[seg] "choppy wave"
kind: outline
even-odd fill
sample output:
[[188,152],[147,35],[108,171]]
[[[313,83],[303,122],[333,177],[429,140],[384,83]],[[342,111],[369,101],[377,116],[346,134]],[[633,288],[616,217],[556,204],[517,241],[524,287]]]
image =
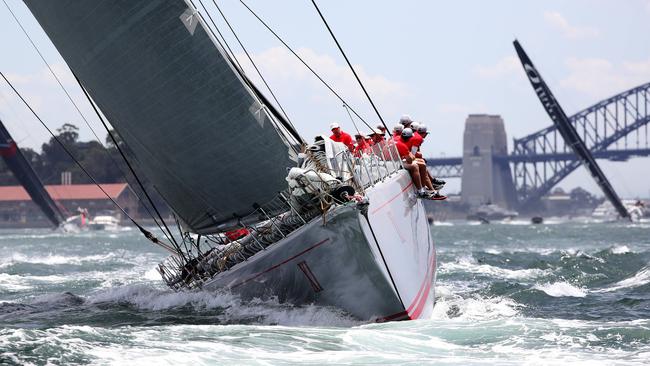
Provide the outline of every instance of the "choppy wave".
[[112,364],[298,364],[434,364],[644,364],[650,357],[650,320],[650,293],[650,246],[648,229],[620,224],[560,224],[552,226],[512,225],[467,225],[432,227],[439,250],[439,271],[432,319],[384,324],[362,324],[335,309],[315,305],[290,306],[275,299],[244,301],[232,293],[201,291],[175,293],[162,285],[154,264],[166,254],[144,248],[135,235],[126,233],[102,234],[101,239],[86,240],[84,234],[70,237],[34,231],[22,233],[37,250],[30,252],[19,239],[2,240],[6,254],[0,261],[0,364],[84,364],[89,363]]
[[14,253],[9,256],[0,259],[0,268],[5,267],[19,263],[42,264],[49,265],[74,264],[92,263],[103,262],[119,258],[126,261],[129,257],[125,257],[124,253],[110,253],[94,255],[87,255],[83,256],[75,255],[70,255],[48,254],[43,256],[35,255],[29,255],[21,253]]
[[617,282],[611,286],[603,289],[595,290],[595,292],[610,292],[628,288],[640,287],[646,285],[650,283],[650,265],[640,270],[634,276],[622,280]]
[[626,245],[617,245],[613,247],[610,250],[612,254],[626,254],[631,252],[630,248]]
[[583,297],[587,296],[587,290],[577,287],[566,282],[557,282],[553,283],[548,283],[541,285],[537,285],[532,288],[543,292],[550,296],[555,297]]
[[464,256],[466,257],[459,258],[456,262],[442,263],[439,269],[440,273],[460,272],[480,274],[501,278],[516,279],[532,279],[549,274],[549,271],[536,268],[524,269],[509,269],[480,263],[472,257]]

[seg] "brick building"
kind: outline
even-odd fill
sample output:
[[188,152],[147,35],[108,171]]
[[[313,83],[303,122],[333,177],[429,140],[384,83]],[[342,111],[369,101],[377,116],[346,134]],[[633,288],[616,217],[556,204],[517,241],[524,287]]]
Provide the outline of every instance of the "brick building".
[[[76,214],[79,207],[88,209],[90,217],[102,210],[112,210],[119,214],[119,210],[95,184],[69,184],[67,185],[46,185],[45,188],[67,217]],[[33,202],[22,186],[0,186],[0,227],[47,227],[52,226],[40,210]],[[138,199],[126,183],[117,183],[115,184],[100,184],[106,193],[122,207],[134,218],[138,216]],[[125,217],[120,217],[123,222]]]

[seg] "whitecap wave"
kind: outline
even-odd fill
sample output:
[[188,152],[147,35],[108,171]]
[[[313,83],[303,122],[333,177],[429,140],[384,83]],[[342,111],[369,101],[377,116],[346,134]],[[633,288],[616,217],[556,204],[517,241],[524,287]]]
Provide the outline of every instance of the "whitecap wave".
[[518,315],[519,311],[524,306],[511,299],[502,297],[487,298],[477,297],[468,298],[456,297],[444,297],[438,299],[435,305],[431,319],[443,320],[454,319],[463,321],[468,320],[489,320],[506,318],[510,318]]
[[76,265],[91,262],[105,262],[117,259],[124,261],[130,257],[123,254],[125,253],[118,253],[113,253],[101,254],[84,256],[72,255],[69,256],[57,254],[49,254],[44,256],[34,255],[29,255],[21,253],[14,253],[11,255],[0,259],[0,268],[7,267],[19,263],[41,264],[50,265],[71,264]]
[[299,325],[310,325],[347,326],[358,324],[358,322],[339,310],[327,307],[313,305],[297,306],[279,303],[276,299],[243,301],[236,295],[227,292],[199,291],[174,292],[165,288],[158,288],[144,284],[137,284],[111,288],[90,295],[87,299],[87,304],[116,303],[128,303],[140,309],[157,311],[190,307],[195,311],[216,310],[220,311],[219,319],[229,324],[241,320],[248,321],[252,319],[263,324]]
[[433,226],[454,226],[454,223],[446,221],[435,221],[434,219]]
[[544,270],[535,268],[527,269],[508,269],[485,264],[478,263],[473,257],[461,257],[455,262],[441,263],[439,270],[440,273],[460,272],[465,272],[478,274],[482,274],[494,277],[502,278],[523,280],[524,279],[532,279],[548,275],[550,270]]
[[613,254],[626,254],[631,252],[631,251],[628,246],[624,245],[618,245],[611,248],[610,251]]
[[30,290],[39,285],[46,283],[60,283],[68,280],[65,276],[51,275],[41,276],[0,273],[0,289],[14,292]]
[[541,285],[537,285],[532,288],[543,292],[550,296],[555,297],[585,297],[587,294],[587,290],[574,286],[566,282],[557,282],[553,283],[548,283]]
[[648,266],[643,268],[639,271],[633,276],[617,282],[611,286],[603,289],[595,290],[592,292],[610,292],[615,291],[626,288],[632,288],[642,286],[650,283],[650,266]]

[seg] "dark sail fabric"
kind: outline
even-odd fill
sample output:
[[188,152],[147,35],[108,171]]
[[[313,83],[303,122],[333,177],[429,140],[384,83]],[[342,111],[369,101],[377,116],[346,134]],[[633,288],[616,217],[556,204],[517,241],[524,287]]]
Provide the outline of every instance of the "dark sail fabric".
[[28,193],[32,200],[42,211],[47,218],[54,226],[58,226],[63,221],[64,216],[59,208],[46,190],[43,184],[36,174],[32,167],[20,150],[1,121],[0,122],[0,154],[11,171],[15,177]]
[[286,167],[294,165],[290,159],[290,142],[235,69],[223,50],[213,42],[196,12],[183,0],[152,0],[148,1],[114,0],[81,1],[75,0],[48,1],[29,0],[25,2],[68,64],[133,153],[136,167],[151,181],[170,206],[193,232],[210,233],[236,225],[237,218],[252,213],[254,204],[264,205],[285,188]]
[[515,39],[514,44],[517,53],[534,90],[551,119],[564,139],[566,144],[570,146],[588,170],[605,195],[616,209],[621,217],[629,217],[629,213],[606,177],[595,160],[593,156],[574,128],[566,114],[559,104],[543,79],[519,43]]

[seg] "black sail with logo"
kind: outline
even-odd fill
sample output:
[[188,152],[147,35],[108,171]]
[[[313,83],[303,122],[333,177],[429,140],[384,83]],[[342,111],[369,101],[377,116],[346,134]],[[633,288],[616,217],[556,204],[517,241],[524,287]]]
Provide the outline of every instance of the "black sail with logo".
[[292,165],[290,150],[295,143],[260,101],[222,48],[211,38],[209,30],[191,5],[182,0],[156,0],[142,1],[120,0],[85,1],[71,0],[53,1],[25,0],[27,5],[70,67],[80,79],[109,121],[133,153],[135,168],[149,179],[169,205],[191,230],[198,233],[213,233],[236,225],[237,219],[252,212],[255,204],[267,203],[286,187],[286,167]]
[[580,137],[567,116],[553,95],[545,82],[517,40],[514,40],[514,46],[525,70],[527,76],[540,101],[565,141],[565,143],[571,147],[575,154],[579,157],[607,198],[616,209],[621,217],[629,217],[629,214],[615,191],[595,160],[590,151]]

